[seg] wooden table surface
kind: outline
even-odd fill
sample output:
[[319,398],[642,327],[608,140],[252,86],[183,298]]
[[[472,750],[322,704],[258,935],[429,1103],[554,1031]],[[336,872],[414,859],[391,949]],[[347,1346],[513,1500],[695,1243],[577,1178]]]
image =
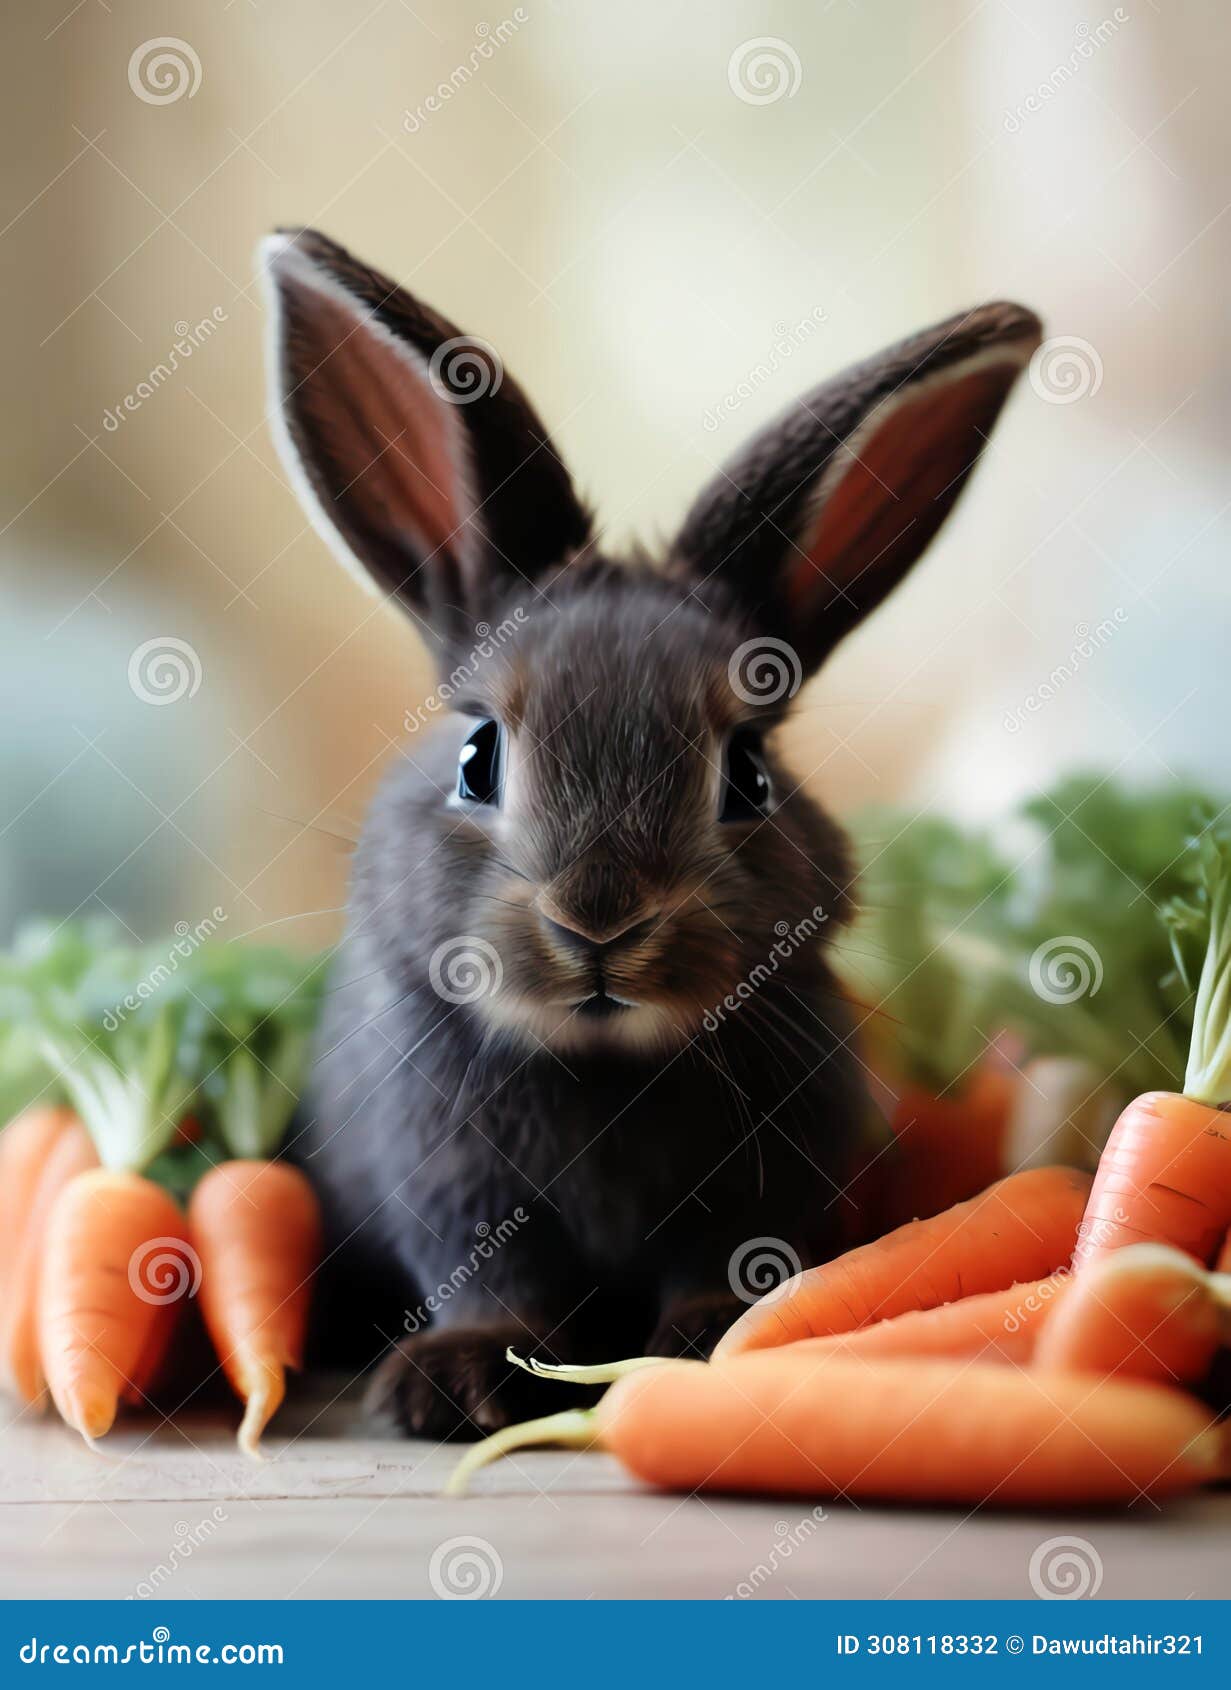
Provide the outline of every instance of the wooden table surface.
[[450,1501],[439,1494],[457,1449],[371,1436],[349,1394],[331,1403],[318,1389],[288,1403],[260,1465],[237,1455],[232,1420],[222,1412],[124,1422],[96,1455],[54,1420],[17,1419],[0,1432],[0,1588],[6,1597],[429,1597],[446,1593],[512,1597],[847,1598],[1030,1597],[1031,1562],[1060,1557],[1056,1578],[1064,1578],[1065,1545],[1043,1550],[1054,1538],[1080,1538],[1067,1565],[1105,1598],[1225,1596],[1231,1514],[1231,1492],[1214,1493],[1161,1508],[1142,1502],[1126,1514],[1017,1514],[769,1501],[662,1496],[639,1489],[602,1453],[524,1452],[479,1476],[470,1497]]

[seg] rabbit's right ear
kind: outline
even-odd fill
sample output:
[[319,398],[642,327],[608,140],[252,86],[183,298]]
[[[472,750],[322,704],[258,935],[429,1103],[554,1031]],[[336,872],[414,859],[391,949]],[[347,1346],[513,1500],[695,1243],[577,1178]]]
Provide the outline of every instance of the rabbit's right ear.
[[445,635],[488,613],[522,585],[531,594],[536,580],[587,544],[591,524],[536,413],[485,342],[463,335],[452,324],[314,230],[272,235],[261,251],[272,311],[271,408],[280,452],[308,513],[340,559],[380,593],[394,595]]
[[922,554],[968,481],[1015,381],[1040,342],[1041,327],[1033,312],[1009,302],[995,302],[964,312],[874,356],[816,388],[759,433],[701,494],[680,533],[670,561],[702,600],[713,591],[736,599],[764,632],[791,645],[808,671],[816,667],[834,646],[884,599]]

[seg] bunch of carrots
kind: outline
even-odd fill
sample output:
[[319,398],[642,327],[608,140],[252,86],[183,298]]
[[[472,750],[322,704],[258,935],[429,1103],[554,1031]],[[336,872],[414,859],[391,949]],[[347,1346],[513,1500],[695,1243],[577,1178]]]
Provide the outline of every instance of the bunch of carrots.
[[295,1104],[319,1001],[321,967],[275,950],[234,944],[176,943],[129,950],[96,927],[29,929],[0,965],[0,1068],[14,1043],[28,1074],[31,1050],[42,1065],[42,1091],[0,1133],[0,1382],[25,1405],[38,1410],[49,1396],[62,1417],[91,1443],[111,1429],[121,1405],[146,1402],[173,1355],[176,1334],[194,1297],[226,1377],[245,1406],[239,1439],[248,1454],[283,1398],[285,1370],[300,1363],[320,1231],[316,1199],[302,1174],[273,1159]]
[[748,1310],[723,1338],[709,1363],[643,1357],[587,1369],[521,1363],[544,1377],[611,1387],[594,1409],[572,1410],[496,1434],[466,1454],[451,1484],[461,1491],[477,1468],[509,1449],[539,1443],[605,1447],[640,1479],[674,1490],[744,1490],[957,1503],[1062,1504],[1123,1502],[1176,1494],[1231,1475],[1231,1441],[1200,1393],[1231,1330],[1231,841],[1207,828],[1194,844],[1192,885],[1164,911],[1180,979],[1194,990],[1190,1055],[1182,1091],[1150,1090],[1127,1105],[1115,1125],[1094,1175],[1059,1167],[1027,1169],[930,1218],[912,1221],[826,1265],[802,1272]]
[[883,1081],[881,1100],[892,1131],[891,1143],[859,1190],[865,1237],[891,1230],[909,1218],[932,1215],[982,1190],[1004,1171],[1006,1134],[1014,1097],[1014,1072],[995,1047],[1003,1017],[999,979],[1004,965],[995,941],[1007,929],[1012,876],[1008,862],[990,840],[943,818],[878,812],[865,818],[862,835],[865,910],[858,949],[847,964],[859,963],[855,984],[859,995],[874,995],[878,1008],[864,1019],[864,1037],[873,1066]]
[[995,829],[966,828],[946,818],[871,811],[860,824],[864,912],[855,948],[846,960],[856,998],[878,1003],[863,1022],[868,1058],[883,1084],[882,1101],[893,1131],[892,1145],[879,1162],[864,1237],[940,1211],[981,1191],[1007,1171],[1056,1163],[1093,1168],[1120,1110],[1134,1095],[1168,1086],[1181,1069],[1192,1024],[1192,992],[1174,965],[1167,932],[1153,912],[1183,898],[1189,870],[1179,847],[1193,822],[1227,808],[1197,788],[1180,784],[1129,792],[1101,774],[1069,774]]

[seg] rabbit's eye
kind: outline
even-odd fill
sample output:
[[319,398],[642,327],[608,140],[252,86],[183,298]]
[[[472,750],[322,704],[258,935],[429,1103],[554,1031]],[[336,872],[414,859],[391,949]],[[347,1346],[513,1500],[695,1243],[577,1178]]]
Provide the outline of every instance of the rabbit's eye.
[[759,734],[754,729],[740,728],[732,734],[726,745],[723,786],[720,798],[720,822],[754,820],[768,812],[771,788],[762,753]]
[[458,796],[462,799],[484,804],[499,803],[501,771],[501,725],[492,718],[478,724],[461,748],[458,761]]

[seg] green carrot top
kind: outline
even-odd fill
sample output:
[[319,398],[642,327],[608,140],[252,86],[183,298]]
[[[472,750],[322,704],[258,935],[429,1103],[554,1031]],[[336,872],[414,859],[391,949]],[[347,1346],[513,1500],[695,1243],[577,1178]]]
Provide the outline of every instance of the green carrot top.
[[[277,1150],[298,1096],[321,998],[324,964],[280,949],[173,937],[145,945],[121,944],[111,923],[29,924],[0,961],[0,1065],[36,1054],[44,1066],[44,1091],[64,1095],[81,1116],[106,1167],[152,1172],[182,1194],[219,1155],[268,1157]],[[194,1146],[173,1142],[187,1114],[197,1116],[201,1140]]]
[[1184,1095],[1215,1107],[1231,1106],[1231,834],[1210,824],[1191,841],[1188,856],[1191,889],[1170,899],[1161,911],[1169,934],[1177,975],[1189,992],[1195,992],[1192,1035],[1183,1089]]

